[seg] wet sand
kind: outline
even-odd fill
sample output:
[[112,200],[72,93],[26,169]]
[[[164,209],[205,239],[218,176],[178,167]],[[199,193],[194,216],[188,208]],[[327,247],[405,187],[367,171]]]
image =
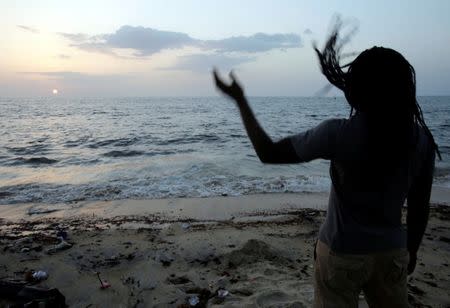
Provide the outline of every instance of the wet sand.
[[[312,251],[319,227],[325,216],[327,194],[319,193],[302,194],[267,194],[237,197],[149,200],[132,200],[67,204],[61,205],[28,204],[0,206],[0,279],[24,279],[27,272],[41,270],[48,273],[48,278],[35,285],[58,288],[66,298],[66,303],[71,307],[190,307],[189,302],[199,301],[196,307],[311,307],[313,295],[313,260]],[[431,217],[418,257],[416,272],[408,278],[409,298],[414,307],[450,307],[450,268],[450,235],[448,190],[433,192]],[[49,254],[59,242],[56,235],[59,229],[67,231],[67,242],[73,246]],[[101,278],[111,284],[111,288],[101,289],[96,272],[101,273]],[[366,305],[361,297],[361,306]],[[0,307],[7,304],[0,301]]]

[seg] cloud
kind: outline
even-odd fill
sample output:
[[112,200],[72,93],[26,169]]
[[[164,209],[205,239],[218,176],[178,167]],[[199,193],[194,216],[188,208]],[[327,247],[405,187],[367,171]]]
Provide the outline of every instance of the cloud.
[[29,71],[27,72],[19,72],[20,74],[29,75],[37,75],[49,77],[49,79],[56,79],[73,80],[84,79],[82,80],[91,79],[108,79],[121,78],[128,75],[122,74],[123,75],[117,74],[90,74],[81,72],[67,71]]
[[131,49],[135,51],[134,56],[139,57],[145,57],[159,52],[165,49],[178,49],[188,45],[196,45],[196,40],[183,33],[177,32],[159,30],[150,28],[126,26],[122,26],[115,33],[90,36],[80,33],[76,34],[66,33],[57,33],[72,42],[71,46],[90,52],[96,52],[105,53],[113,55],[117,55],[113,49]]
[[39,30],[33,27],[22,25],[17,25],[17,27],[28,32],[30,32],[34,34],[38,34],[39,32]]
[[150,28],[140,27],[136,27],[125,25],[120,28],[114,33],[90,36],[82,33],[75,34],[67,33],[58,33],[62,36],[72,42],[71,46],[90,52],[96,52],[107,53],[113,55],[119,55],[114,51],[122,49],[130,49],[135,51],[134,57],[144,57],[149,56],[167,49],[180,49],[184,47],[199,47],[206,51],[221,52],[228,52],[253,53],[264,52],[276,49],[296,48],[301,47],[301,37],[297,34],[271,34],[259,33],[248,36],[239,36],[216,40],[202,40],[194,38],[185,33],[180,32],[166,31]]
[[103,36],[105,39],[105,45],[114,48],[122,48],[133,49],[137,51],[137,56],[147,56],[158,52],[164,49],[178,49],[188,45],[192,45],[195,44],[196,40],[183,33],[168,31],[163,31],[150,28],[126,26],[123,26],[113,34],[107,34]]
[[92,76],[96,76],[78,72],[66,71],[55,71],[41,72],[37,71],[33,72],[34,71],[30,71],[28,72],[20,72],[21,74],[30,75],[38,75],[43,76],[50,77],[50,79],[73,79],[71,80],[77,79],[81,79]]
[[58,34],[69,40],[70,40],[74,42],[83,42],[89,40],[90,36],[86,35],[88,34],[78,33],[67,33],[60,32],[56,33]]
[[18,72],[23,75],[40,76],[44,76],[46,80],[54,81],[58,83],[81,88],[95,88],[96,85],[105,84],[122,84],[126,80],[131,78],[133,74],[90,74],[81,72],[71,71],[32,71],[28,72]]
[[71,58],[71,56],[64,54],[58,54],[56,57],[63,60],[67,60]]
[[307,28],[306,28],[303,33],[303,34],[307,35],[311,35],[313,33],[311,29]]
[[192,54],[178,57],[176,63],[172,67],[164,68],[160,68],[163,70],[184,70],[198,72],[206,72],[211,71],[212,67],[216,66],[220,68],[228,70],[240,64],[256,60],[256,57],[242,56],[229,56],[218,54]]
[[110,47],[105,44],[105,40],[104,35],[98,35],[90,36],[86,34],[82,33],[70,33],[58,32],[57,34],[72,42],[71,47],[75,47],[85,51],[102,53],[114,56],[118,56]]
[[239,36],[218,40],[214,40],[204,41],[204,45],[208,48],[214,49],[220,52],[242,52],[251,53],[264,52],[276,49],[296,48],[301,47],[301,39],[299,35],[295,34],[273,34],[257,33],[250,36]]
[[120,57],[122,57],[120,55],[115,52],[110,48],[101,43],[86,42],[88,43],[74,44],[70,45],[73,47],[76,47],[80,49],[88,52],[92,52],[101,53],[113,56]]
[[37,72],[20,72],[21,74],[28,75],[35,75],[47,77],[46,80],[62,81],[67,82],[70,84],[76,84],[86,86],[91,86],[97,82],[110,82],[122,80],[128,75],[112,74],[89,74],[80,72],[66,71],[53,71],[41,72],[35,71]]

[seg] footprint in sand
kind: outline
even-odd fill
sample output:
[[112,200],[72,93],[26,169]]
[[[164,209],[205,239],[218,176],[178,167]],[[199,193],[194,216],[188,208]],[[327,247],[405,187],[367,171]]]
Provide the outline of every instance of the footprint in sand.
[[304,308],[307,306],[302,303],[298,301],[293,300],[291,296],[281,291],[275,290],[271,290],[269,291],[265,291],[260,294],[256,297],[255,303],[257,307],[270,308],[280,307],[287,308]]

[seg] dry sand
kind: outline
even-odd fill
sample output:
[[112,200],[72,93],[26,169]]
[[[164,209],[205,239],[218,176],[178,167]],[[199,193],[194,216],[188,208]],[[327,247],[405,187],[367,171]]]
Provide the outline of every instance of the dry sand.
[[[151,200],[133,200],[55,205],[31,204],[0,206],[0,278],[23,279],[28,271],[45,270],[49,275],[48,279],[38,283],[39,286],[56,287],[65,295],[69,307],[189,307],[189,300],[197,297],[200,302],[196,307],[311,307],[313,295],[313,264],[312,249],[319,227],[325,216],[327,194],[310,193],[306,194],[268,194],[234,197]],[[450,254],[449,195],[446,189],[434,189],[432,200],[433,204],[428,229],[419,253],[419,260],[415,273],[407,279],[411,304],[422,307],[450,307]],[[70,248],[50,254],[46,252],[59,242],[55,236],[58,228],[67,230]],[[110,288],[102,290],[96,272],[111,284]],[[229,292],[224,296],[218,296],[224,290]],[[0,308],[7,303],[0,300]]]

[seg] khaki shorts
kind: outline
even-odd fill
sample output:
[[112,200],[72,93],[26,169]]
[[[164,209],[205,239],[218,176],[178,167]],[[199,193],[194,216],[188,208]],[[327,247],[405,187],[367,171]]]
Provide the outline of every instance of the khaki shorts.
[[370,307],[408,307],[407,292],[407,268],[409,260],[409,255],[406,249],[399,249],[381,253],[361,255],[343,254],[339,254],[331,251],[327,245],[319,240],[316,247],[314,294],[314,307],[358,307],[359,292],[364,291],[365,298]]

